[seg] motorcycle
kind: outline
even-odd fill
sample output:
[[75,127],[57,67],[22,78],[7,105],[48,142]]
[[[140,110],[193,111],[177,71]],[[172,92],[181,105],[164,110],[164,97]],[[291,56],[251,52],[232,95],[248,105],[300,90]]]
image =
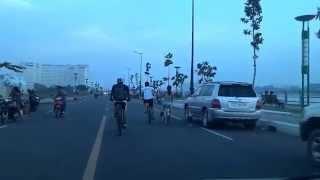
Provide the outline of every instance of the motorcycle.
[[63,111],[64,101],[62,97],[56,97],[54,100],[54,113],[56,118],[58,119],[62,117],[63,117],[64,112]]
[[29,98],[30,108],[30,112],[36,112],[40,103],[40,97],[36,95],[30,95]]
[[7,119],[8,115],[8,101],[9,103],[8,99],[1,98],[0,101],[0,123],[1,125],[5,124],[5,120]]

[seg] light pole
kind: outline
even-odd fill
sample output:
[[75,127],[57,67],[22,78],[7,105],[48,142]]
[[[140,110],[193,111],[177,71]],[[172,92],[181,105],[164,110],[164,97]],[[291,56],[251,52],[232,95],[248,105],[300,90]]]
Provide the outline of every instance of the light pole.
[[74,92],[76,92],[76,88],[77,84],[78,73],[74,73]]
[[305,106],[305,79],[307,79],[307,93],[306,91],[307,97],[307,105],[311,104],[310,103],[310,69],[309,65],[310,57],[310,36],[309,21],[310,21],[316,17],[316,15],[303,15],[295,18],[296,21],[302,22],[302,35],[301,33],[302,41],[302,66],[301,70],[302,74],[302,83],[301,102],[301,107],[304,108]]
[[143,54],[142,52],[134,51],[134,53],[140,55],[140,73],[139,88],[139,99],[141,97],[142,93],[142,68]]
[[193,94],[194,92],[194,18],[195,20],[194,15],[194,0],[192,0],[192,40],[191,55],[191,69],[190,84],[190,93]]
[[127,72],[128,84],[129,90],[130,88],[130,68],[127,68]]

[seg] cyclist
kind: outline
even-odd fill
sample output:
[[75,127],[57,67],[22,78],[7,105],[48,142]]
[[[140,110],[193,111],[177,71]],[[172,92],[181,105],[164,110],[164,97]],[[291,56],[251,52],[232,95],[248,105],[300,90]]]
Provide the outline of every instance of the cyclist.
[[[111,101],[115,101],[114,106],[114,116],[116,116],[115,106],[118,101],[119,104],[119,102],[123,103],[123,101],[130,101],[130,97],[129,90],[128,86],[126,86],[121,78],[118,78],[117,80],[117,84],[113,85],[111,93],[110,98]],[[123,129],[127,127],[127,120],[126,116],[127,104],[124,104],[123,108],[125,113],[124,114],[124,122],[122,122]]]
[[147,107],[148,105],[151,109],[152,114],[153,116],[153,106],[154,92],[154,88],[150,86],[149,82],[145,82],[145,87],[143,93],[143,98],[145,110],[146,113],[147,111]]

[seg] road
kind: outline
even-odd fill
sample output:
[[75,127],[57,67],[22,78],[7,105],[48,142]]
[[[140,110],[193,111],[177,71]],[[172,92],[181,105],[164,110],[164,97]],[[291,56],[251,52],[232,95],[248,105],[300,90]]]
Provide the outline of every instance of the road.
[[106,98],[95,99],[87,97],[75,102],[69,102],[66,117],[62,120],[53,119],[50,105],[42,105],[38,112],[18,123],[0,127],[0,179],[11,180],[105,180],[125,180],[132,179],[147,180],[180,179],[189,180],[224,178],[232,177],[241,178],[288,177],[305,175],[320,172],[320,170],[312,167],[307,163],[305,145],[296,137],[262,130],[250,131],[238,126],[228,126],[212,129],[204,129],[197,125],[189,126],[182,121],[179,112],[175,112],[175,118],[171,125],[167,127],[160,123],[158,116],[152,125],[147,125],[142,105],[135,100],[129,103],[128,118],[129,127],[122,137],[115,136],[115,133],[111,126],[112,105]]

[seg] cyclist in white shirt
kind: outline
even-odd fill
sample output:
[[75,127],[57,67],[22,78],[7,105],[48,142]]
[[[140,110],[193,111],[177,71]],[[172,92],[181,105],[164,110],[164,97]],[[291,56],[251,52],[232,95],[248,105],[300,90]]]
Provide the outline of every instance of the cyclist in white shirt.
[[154,93],[154,89],[152,86],[151,88],[149,82],[145,82],[145,87],[143,93],[143,98],[145,109],[146,111],[147,107],[147,104],[151,109],[153,112],[153,105]]

